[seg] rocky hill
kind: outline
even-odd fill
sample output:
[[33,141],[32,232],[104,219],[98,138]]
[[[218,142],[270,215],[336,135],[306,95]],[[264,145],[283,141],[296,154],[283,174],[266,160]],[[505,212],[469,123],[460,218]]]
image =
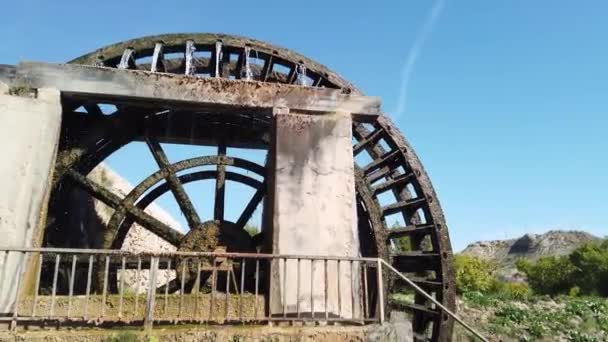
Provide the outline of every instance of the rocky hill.
[[463,250],[461,254],[471,255],[494,261],[499,267],[499,274],[507,278],[516,277],[515,262],[520,258],[524,258],[532,260],[536,260],[541,257],[546,256],[566,255],[584,243],[599,239],[599,238],[591,234],[580,231],[567,231],[556,230],[541,234],[527,234],[519,238],[507,240],[484,241],[472,243]]

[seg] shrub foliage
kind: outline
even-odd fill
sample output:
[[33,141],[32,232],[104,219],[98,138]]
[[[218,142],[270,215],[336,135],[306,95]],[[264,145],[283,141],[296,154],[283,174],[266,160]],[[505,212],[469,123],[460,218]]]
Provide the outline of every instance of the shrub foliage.
[[460,293],[471,292],[476,292],[487,293],[492,289],[495,283],[495,277],[494,273],[496,268],[494,264],[486,260],[468,255],[455,255],[456,281],[457,288]]
[[608,239],[600,243],[591,242],[583,245],[575,250],[570,255],[555,257],[544,257],[535,262],[522,259],[517,262],[518,269],[525,274],[532,289],[537,293],[551,295],[565,294],[576,295],[597,295],[608,297]]
[[574,273],[575,269],[568,258],[564,256],[562,257],[546,257],[540,258],[537,262],[533,262],[523,259],[518,260],[517,265],[518,270],[526,274],[529,284],[536,293],[551,295],[562,293],[567,293],[574,285]]

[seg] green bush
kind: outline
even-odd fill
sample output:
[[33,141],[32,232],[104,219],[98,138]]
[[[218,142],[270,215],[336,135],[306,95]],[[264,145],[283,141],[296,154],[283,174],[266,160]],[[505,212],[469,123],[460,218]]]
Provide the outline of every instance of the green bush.
[[566,312],[572,315],[583,316],[590,314],[597,317],[601,317],[608,316],[608,303],[604,300],[597,298],[591,297],[586,298],[579,298],[573,299],[567,302],[565,309]]
[[462,298],[466,300],[468,303],[473,304],[479,306],[488,306],[494,303],[493,299],[491,296],[485,295],[483,293],[475,291],[470,291],[472,292],[468,292],[462,293]]
[[585,333],[579,332],[574,330],[569,332],[567,337],[569,342],[599,342],[596,338]]
[[393,240],[394,243],[396,248],[401,251],[410,251],[412,250],[412,246],[411,241],[409,236],[405,236]]
[[576,297],[580,296],[581,292],[580,288],[577,286],[573,286],[568,292],[568,296],[572,297]]
[[[411,251],[412,249],[412,242],[409,236],[403,236],[392,240],[395,245],[396,249],[402,251]],[[390,228],[391,229],[396,229],[401,227],[401,225],[397,222],[393,222],[393,223]]]
[[247,224],[246,224],[244,228],[245,231],[252,237],[256,236],[260,231],[259,227],[253,225]]
[[487,260],[467,255],[455,255],[456,281],[457,290],[459,293],[474,292],[487,293],[491,291],[496,281],[494,274],[495,270],[495,265]]
[[529,311],[510,305],[506,305],[498,309],[495,313],[495,317],[502,319],[505,323],[507,322],[511,323],[520,324],[528,320],[529,316]]
[[535,293],[550,295],[568,294],[572,296],[587,295],[597,295],[608,297],[608,239],[600,243],[592,242],[582,245],[567,256],[556,256],[540,258],[536,263],[523,259],[517,261],[517,269],[525,274],[531,287]]
[[500,297],[504,299],[519,300],[525,300],[533,293],[529,286],[525,283],[503,282],[497,280],[491,291],[496,294]]
[[570,254],[569,259],[572,264],[576,269],[574,273],[576,280],[576,284],[580,289],[580,293],[588,295],[598,295],[608,297],[608,240],[605,240],[601,243],[588,243],[578,248]]
[[530,286],[536,293],[550,295],[567,294],[570,289],[576,284],[574,282],[576,269],[568,257],[565,256],[553,257],[542,257],[536,263],[525,259],[521,259],[517,261],[516,265],[519,271],[525,273]]

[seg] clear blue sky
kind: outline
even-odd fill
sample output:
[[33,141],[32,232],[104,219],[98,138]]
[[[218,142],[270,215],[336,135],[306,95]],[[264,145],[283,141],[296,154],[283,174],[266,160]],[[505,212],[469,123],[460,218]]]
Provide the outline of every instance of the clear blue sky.
[[[465,1],[447,0],[421,50],[411,73],[405,110],[397,119],[398,125],[416,149],[433,181],[446,214],[454,247],[458,251],[471,241],[512,237],[528,232],[578,228],[600,235],[608,233],[608,138],[606,132],[608,128],[608,1]],[[267,2],[263,1],[36,1],[23,0],[5,2],[0,27],[0,63],[16,63],[21,59],[61,62],[114,42],[146,35],[171,32],[223,32],[248,36],[294,49],[334,69],[369,94],[381,97],[386,111],[395,115],[402,79],[402,69],[412,45],[425,22],[433,3],[429,1],[356,2],[344,1]]]

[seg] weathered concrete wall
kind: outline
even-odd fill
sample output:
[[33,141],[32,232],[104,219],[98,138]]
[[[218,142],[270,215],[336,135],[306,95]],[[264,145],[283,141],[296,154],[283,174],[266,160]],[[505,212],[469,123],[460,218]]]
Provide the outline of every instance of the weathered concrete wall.
[[[358,256],[359,246],[356,222],[356,214],[352,143],[352,121],[348,112],[318,116],[291,114],[279,114],[275,116],[274,166],[273,189],[273,253],[325,256]],[[284,268],[282,261],[274,264],[271,281],[271,314],[280,315],[285,307],[287,315],[295,315],[298,309],[305,315],[310,316],[312,294],[315,315],[325,315],[325,275],[323,261],[316,261],[311,272],[311,261],[300,261],[300,289],[298,298],[298,268],[296,260],[290,260]],[[327,266],[328,312],[331,317],[360,318],[359,275],[356,265],[352,275],[350,262],[342,262],[339,273],[336,261],[330,261]],[[355,292],[355,306],[352,305],[351,291]]]
[[139,329],[89,329],[71,330],[53,329],[51,334],[49,330],[33,331],[26,331],[15,334],[4,333],[0,332],[0,342],[21,342],[25,341],[42,342],[105,342],[110,340],[117,341],[127,341],[192,342],[221,342],[228,341],[251,342],[291,342],[296,341],[305,342],[412,342],[411,333],[405,336],[399,331],[399,327],[390,323],[386,323],[382,325],[354,326],[304,326],[282,327],[263,325],[221,326],[194,324],[196,325],[158,325],[151,331],[147,333]]
[[[41,212],[45,210],[48,188],[55,157],[60,130],[61,118],[60,92],[52,89],[39,89],[36,98],[15,96],[0,94],[0,149],[2,157],[0,164],[0,226],[1,246],[22,247],[30,247],[40,226]],[[0,312],[10,311],[16,295],[16,284],[25,267],[21,254],[12,253],[0,258]]]

